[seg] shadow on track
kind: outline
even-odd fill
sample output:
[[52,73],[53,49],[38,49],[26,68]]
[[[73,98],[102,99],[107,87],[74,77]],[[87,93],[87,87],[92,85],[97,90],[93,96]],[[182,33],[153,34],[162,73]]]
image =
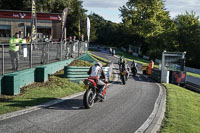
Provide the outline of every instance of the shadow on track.
[[49,106],[50,107],[46,107],[43,109],[47,109],[60,110],[80,110],[85,109],[83,105],[83,99],[69,99],[67,100],[62,102],[55,105]]

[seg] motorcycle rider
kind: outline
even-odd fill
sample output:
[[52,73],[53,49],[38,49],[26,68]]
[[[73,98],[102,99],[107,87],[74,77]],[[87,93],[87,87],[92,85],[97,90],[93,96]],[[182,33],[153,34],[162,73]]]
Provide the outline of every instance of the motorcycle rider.
[[130,73],[130,69],[129,64],[128,66],[126,59],[125,61],[124,56],[121,56],[118,62],[119,66],[120,73],[121,72],[123,67],[127,73],[126,74],[126,78],[128,79]]
[[131,65],[131,70],[136,70],[136,74],[137,72],[137,63],[135,63],[134,59]]
[[102,68],[102,64],[100,62],[96,62],[94,63],[95,65],[91,67],[90,68],[88,72],[89,78],[95,79],[97,84],[97,85],[101,86],[99,96],[103,98],[104,96],[103,97],[102,93],[104,90],[106,86],[105,85],[104,81],[106,80],[104,72]]
[[125,61],[124,56],[121,56],[118,62],[119,66],[119,69],[121,72],[122,66],[126,64],[126,59]]

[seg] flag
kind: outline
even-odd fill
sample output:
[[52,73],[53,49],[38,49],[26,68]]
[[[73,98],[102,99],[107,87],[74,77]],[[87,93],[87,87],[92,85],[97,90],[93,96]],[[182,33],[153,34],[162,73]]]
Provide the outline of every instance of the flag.
[[32,0],[32,12],[31,27],[31,42],[36,42],[37,38],[37,21],[36,6],[36,0]]
[[90,20],[88,16],[87,18],[87,30],[88,42],[90,41]]
[[63,40],[65,34],[66,22],[67,18],[68,8],[65,8],[63,11],[62,15],[61,28],[61,40]]

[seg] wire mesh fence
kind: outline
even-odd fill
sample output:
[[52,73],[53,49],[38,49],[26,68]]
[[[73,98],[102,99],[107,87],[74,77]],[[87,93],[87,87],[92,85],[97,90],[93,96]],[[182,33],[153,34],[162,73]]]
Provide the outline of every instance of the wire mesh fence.
[[23,70],[25,69],[34,67],[55,62],[72,58],[75,58],[83,54],[88,51],[88,46],[89,46],[87,42],[75,41],[73,42],[40,42],[33,44],[17,44],[19,47],[19,51],[14,52],[14,53],[9,50],[9,44],[0,44],[0,75],[4,75],[4,74],[13,72],[19,70]]

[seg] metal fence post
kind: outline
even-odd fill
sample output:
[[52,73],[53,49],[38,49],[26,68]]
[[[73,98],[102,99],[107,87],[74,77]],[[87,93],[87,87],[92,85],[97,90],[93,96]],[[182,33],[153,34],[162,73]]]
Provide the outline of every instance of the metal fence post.
[[4,75],[4,45],[2,45],[2,75]]
[[49,56],[50,52],[49,54],[50,49],[49,51],[50,46],[49,48],[50,42],[47,43],[48,52],[47,55],[48,53],[47,57],[48,61],[47,63],[49,64]]
[[84,41],[84,53],[86,53],[86,46]]
[[32,48],[33,43],[31,43],[30,46],[30,68],[32,68],[32,52],[33,46]]
[[80,40],[78,43],[78,56],[79,58],[80,50]]
[[63,41],[61,41],[60,44],[60,60],[62,60],[62,45]]

